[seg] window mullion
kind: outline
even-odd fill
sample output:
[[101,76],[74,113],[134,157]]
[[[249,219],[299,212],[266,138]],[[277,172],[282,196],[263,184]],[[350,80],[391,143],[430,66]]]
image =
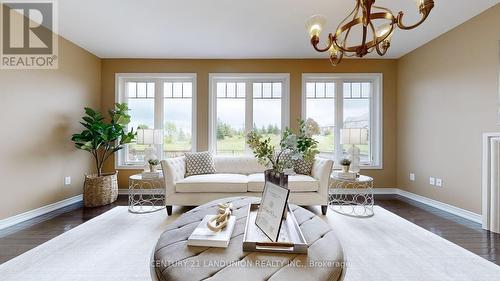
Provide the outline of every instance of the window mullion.
[[334,159],[335,163],[340,163],[340,159],[342,158],[343,150],[341,144],[341,130],[343,127],[343,99],[344,95],[343,88],[343,80],[335,80],[335,89],[336,87],[335,94],[335,124],[334,143],[335,147],[334,151],[335,151]]
[[[155,129],[159,129],[163,130],[164,128],[164,92],[164,80],[158,79],[154,79],[155,87],[155,92],[154,101],[155,99],[154,125]],[[157,156],[161,159],[165,158],[164,157],[163,149],[162,144],[157,144],[155,148],[156,148],[157,152]]]
[[[246,102],[245,107],[245,137],[250,131],[254,129],[253,126],[253,85],[252,81],[246,81],[245,84],[245,98]],[[246,152],[250,152],[250,148],[248,146],[245,141],[245,150]]]

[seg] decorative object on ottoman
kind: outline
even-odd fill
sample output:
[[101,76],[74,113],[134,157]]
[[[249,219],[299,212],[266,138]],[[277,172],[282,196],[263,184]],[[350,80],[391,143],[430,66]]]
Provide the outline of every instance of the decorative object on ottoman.
[[207,227],[211,230],[215,232],[219,231],[226,227],[231,216],[232,206],[231,204],[218,204],[219,206],[218,210],[218,214],[216,215],[211,219],[207,222]]
[[343,159],[340,161],[340,165],[341,163],[343,173],[347,173],[349,172],[350,164],[351,166],[351,161],[348,159]]
[[157,159],[149,159],[148,161],[149,165],[149,169],[151,173],[155,173],[157,169],[157,167],[160,163],[161,162]]
[[[334,281],[340,278],[344,263],[344,259],[342,247],[335,233],[324,220],[307,210],[292,204],[290,206],[290,210],[294,215],[303,234],[308,243],[308,255],[302,254],[247,252],[243,250],[243,235],[245,228],[249,204],[259,202],[261,198],[249,197],[233,197],[213,201],[195,208],[183,214],[176,220],[168,225],[158,240],[152,258],[152,270],[159,281],[182,281],[215,280],[234,280],[236,276],[239,281],[252,281],[269,280],[278,281],[301,280],[325,280]],[[236,217],[236,224],[229,244],[226,249],[204,247],[187,247],[187,240],[189,236],[206,215],[215,213],[218,208],[218,203],[231,203],[233,207],[232,216]]]
[[269,237],[264,234],[261,229],[256,227],[256,221],[260,208],[259,204],[249,204],[248,212],[243,241],[243,251],[260,252],[291,253],[302,254],[308,254],[308,245],[293,213],[288,205],[286,207],[287,217],[288,218],[282,221],[280,233],[278,241],[269,241]]
[[122,104],[116,103],[114,109],[109,111],[110,122],[106,123],[102,114],[90,108],[85,107],[86,116],[82,118],[84,122],[80,123],[86,128],[81,133],[73,135],[71,139],[75,144],[76,148],[90,152],[94,156],[97,174],[85,176],[84,191],[84,205],[87,207],[94,207],[109,204],[115,201],[118,195],[117,172],[106,174],[102,173],[103,164],[116,152],[124,148],[124,145],[132,142],[135,136],[133,129],[129,132],[126,131],[130,120],[129,110],[127,104]]
[[286,213],[286,208],[290,191],[287,189],[266,180],[262,195],[262,199],[254,222],[265,235],[273,242],[277,242],[280,234],[280,229]]
[[189,237],[186,245],[191,246],[218,247],[225,248],[228,246],[236,221],[235,217],[231,215],[232,204],[228,203],[229,204],[218,203],[218,215],[206,215],[202,221]]
[[349,128],[347,129],[341,129],[341,144],[351,145],[347,152],[349,156],[348,159],[351,161],[350,166],[350,170],[359,174],[360,170],[360,149],[355,145],[368,145],[368,129],[360,128]]

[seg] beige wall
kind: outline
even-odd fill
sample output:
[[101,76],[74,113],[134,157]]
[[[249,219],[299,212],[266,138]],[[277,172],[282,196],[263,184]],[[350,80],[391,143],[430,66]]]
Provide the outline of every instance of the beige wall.
[[[500,4],[398,60],[397,139],[398,149],[397,154],[398,186],[411,192],[472,211],[481,214],[481,142],[483,132],[496,132],[500,131],[497,115],[499,103],[498,89],[500,23]],[[441,177],[444,181],[444,188],[438,188],[428,185],[429,176]],[[411,170],[418,176],[415,182],[408,181],[408,175]]]
[[[0,70],[0,120],[2,120],[0,143],[0,219],[8,217],[62,200],[82,193],[83,174],[91,170],[91,159],[85,152],[75,150],[70,141],[71,134],[80,130],[79,120],[83,113],[83,106],[100,107],[100,59],[70,42],[60,38],[59,43],[59,70]],[[63,186],[65,176],[72,176],[71,186]]]
[[[395,187],[396,181],[396,81],[396,60],[347,60],[337,67],[332,67],[327,59],[315,60],[191,60],[103,59],[102,64],[102,109],[106,110],[111,107],[115,101],[115,73],[160,73],[164,72],[197,73],[197,109],[197,121],[198,125],[197,140],[198,150],[206,150],[208,146],[208,74],[213,73],[290,73],[290,93],[291,121],[301,117],[301,73],[324,73],[328,72],[351,73],[384,73],[383,119],[384,141],[383,170],[371,170],[364,173],[374,176],[376,187]],[[119,174],[119,186],[123,188],[127,186],[128,175],[139,171],[121,170]],[[105,170],[109,171],[114,169],[114,163],[111,161],[106,164]],[[290,123],[295,126],[294,122]]]

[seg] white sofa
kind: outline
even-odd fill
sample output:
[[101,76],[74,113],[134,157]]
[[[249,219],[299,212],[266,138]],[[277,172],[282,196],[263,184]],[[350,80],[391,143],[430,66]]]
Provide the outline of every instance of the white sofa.
[[[185,157],[170,158],[161,162],[166,186],[166,202],[167,212],[171,214],[173,205],[180,206],[197,206],[219,198],[238,196],[255,196],[260,197],[264,186],[264,176],[263,172],[266,168],[258,163],[257,159],[252,156],[240,156],[236,157],[222,156],[214,156],[214,162],[217,173],[185,177]],[[313,165],[312,176],[302,175],[295,175],[289,176],[288,187],[290,190],[289,202],[302,206],[321,205],[323,214],[327,213],[328,187],[333,161],[317,157]]]

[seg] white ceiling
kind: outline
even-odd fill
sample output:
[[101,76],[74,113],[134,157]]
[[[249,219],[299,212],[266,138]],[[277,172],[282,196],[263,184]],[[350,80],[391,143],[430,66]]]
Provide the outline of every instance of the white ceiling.
[[[320,13],[328,17],[327,31],[332,31],[337,25],[354,7],[354,0],[216,0],[64,0],[59,2],[59,34],[102,58],[321,58],[327,55],[315,52],[310,45],[305,27],[305,23],[311,15]],[[435,0],[436,6],[427,21],[418,28],[410,31],[397,30],[393,38],[393,44],[386,58],[398,58],[484,11],[499,2],[500,0]],[[406,11],[408,24],[417,20],[418,16],[415,0],[380,0],[375,4],[389,8],[396,13],[401,10]]]

